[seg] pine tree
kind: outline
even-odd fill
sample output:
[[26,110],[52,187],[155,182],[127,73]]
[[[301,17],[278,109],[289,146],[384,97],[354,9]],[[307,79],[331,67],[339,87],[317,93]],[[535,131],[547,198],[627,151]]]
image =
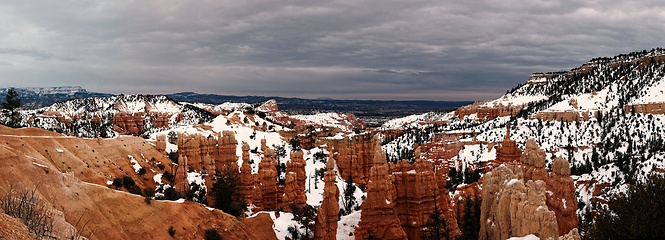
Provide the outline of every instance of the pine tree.
[[21,106],[21,100],[19,97],[18,92],[17,92],[13,89],[9,89],[6,94],[5,98],[5,102],[2,104],[3,108],[9,110],[9,121],[5,123],[7,126],[14,127],[18,127],[19,117],[19,113],[15,110]]
[[215,181],[212,186],[211,192],[214,199],[214,207],[237,217],[242,217],[243,212],[247,210],[247,204],[244,199],[244,198],[239,189],[241,184],[239,179],[239,175],[238,171],[227,166],[225,166],[221,175],[215,176]]
[[431,213],[423,231],[423,236],[422,234],[423,239],[433,239],[437,240],[444,239],[448,239],[447,226],[445,220],[442,216],[442,213],[436,204],[435,206],[434,212]]
[[353,208],[356,204],[356,199],[354,194],[356,189],[356,187],[354,183],[353,184],[353,179],[352,174],[349,174],[349,175],[344,191],[344,210],[342,214],[343,215],[347,215],[353,212],[354,210]]
[[19,97],[18,92],[13,89],[9,89],[6,94],[5,98],[5,102],[3,104],[3,108],[8,110],[12,112],[17,108],[21,107],[21,100]]
[[464,208],[464,219],[462,229],[462,234],[457,238],[461,240],[472,239],[479,239],[480,223],[480,217],[479,213],[480,211],[479,206],[476,201],[469,196],[466,200]]
[[589,239],[657,239],[665,236],[665,187],[665,177],[658,175],[651,175],[644,181],[640,181],[634,184],[630,185],[626,191],[614,194],[610,197],[606,207],[599,209],[590,231]]

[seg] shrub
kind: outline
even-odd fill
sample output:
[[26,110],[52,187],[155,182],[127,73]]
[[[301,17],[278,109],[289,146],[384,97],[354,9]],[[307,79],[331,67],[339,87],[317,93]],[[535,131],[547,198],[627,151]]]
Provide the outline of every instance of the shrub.
[[142,195],[142,190],[138,186],[134,185],[128,188],[128,192],[136,195]]
[[152,199],[155,195],[155,190],[152,188],[145,188],[143,191],[144,201],[147,203],[145,204],[150,204]]
[[205,231],[204,238],[206,240],[222,240],[222,237],[220,233],[216,230],[211,228],[212,229],[208,229]]
[[171,237],[175,237],[174,236],[176,232],[175,228],[172,226],[170,226],[167,231],[168,231],[168,233]]
[[243,196],[240,191],[240,185],[239,174],[235,169],[225,166],[220,175],[215,177],[215,181],[212,186],[211,191],[214,201],[214,207],[234,216],[238,217],[242,216],[243,212],[247,210],[247,204],[245,201]]
[[164,193],[164,199],[168,200],[172,200],[172,201],[180,199],[181,195],[175,188],[176,187],[171,187],[164,189],[163,195]]
[[186,199],[189,200],[203,204],[208,204],[206,194],[206,190],[205,186],[202,186],[196,183],[192,183],[191,182],[189,191],[186,192]]
[[144,168],[140,168],[138,172],[138,175],[143,175],[147,173],[147,170]]
[[112,185],[117,189],[122,187],[123,186],[123,182],[121,178],[114,178]]
[[135,185],[135,181],[129,176],[124,176],[122,179],[122,183],[125,188],[129,190],[130,187]]

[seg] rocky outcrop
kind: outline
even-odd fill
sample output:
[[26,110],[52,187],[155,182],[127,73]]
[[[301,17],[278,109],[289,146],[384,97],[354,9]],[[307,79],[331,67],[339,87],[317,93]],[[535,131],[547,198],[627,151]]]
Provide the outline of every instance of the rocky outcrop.
[[290,209],[290,205],[294,205],[302,207],[306,204],[306,196],[304,195],[304,191],[299,191],[296,177],[296,173],[292,172],[288,172],[285,178],[284,189],[284,193],[281,200],[282,204],[282,209]]
[[537,113],[532,117],[535,119],[539,119],[543,121],[554,121],[571,122],[588,121],[591,116],[597,115],[597,112],[587,111],[574,111],[570,110],[568,111],[542,111]]
[[575,212],[578,206],[577,199],[575,195],[575,186],[574,181],[570,176],[570,164],[565,160],[559,157],[555,159],[552,165],[552,171],[548,173],[545,167],[546,163],[545,152],[539,148],[534,139],[529,139],[526,144],[525,152],[521,159],[522,159],[525,180],[541,180],[546,182],[547,190],[547,204],[548,208],[556,213],[560,235],[566,234],[573,229],[578,227],[579,220]]
[[369,176],[369,180],[367,186],[367,197],[361,205],[362,212],[361,219],[355,233],[355,240],[363,239],[372,234],[379,239],[407,239],[406,233],[401,227],[399,218],[398,218],[393,197],[391,193],[394,191],[394,186],[391,180],[387,163],[386,162],[385,155],[380,148],[375,152],[374,159],[374,166],[370,169]]
[[164,154],[166,154],[166,144],[167,146],[166,139],[166,135],[157,135],[155,144],[155,148],[160,152]]
[[144,132],[144,125],[145,127],[144,118],[144,113],[133,113],[119,112],[114,115],[113,120],[113,130],[121,134],[125,134],[138,135]]
[[481,225],[479,237],[483,239],[506,239],[516,236],[525,236],[529,234],[533,234],[543,239],[551,238],[557,239],[559,235],[555,213],[547,208],[545,195],[546,189],[545,182],[540,180],[526,182],[522,179],[518,179],[520,168],[514,165],[510,167],[504,165],[500,166],[484,176],[482,194],[483,200],[481,206],[481,216],[480,221]]
[[555,239],[562,235],[568,234],[574,237],[573,230],[577,228],[579,221],[575,212],[577,208],[577,200],[575,196],[575,185],[573,180],[570,176],[570,164],[562,158],[555,159],[552,166],[552,171],[548,173],[546,166],[546,156],[544,151],[539,147],[534,139],[529,139],[519,162],[503,164],[483,177],[481,216],[481,236],[493,239],[534,234],[542,238],[551,237]]
[[635,113],[656,114],[665,114],[665,103],[648,103],[646,104],[640,104],[626,105],[625,104],[624,109],[626,113]]
[[253,199],[255,204],[259,209],[264,210],[274,210],[278,208],[278,203],[277,174],[275,156],[274,150],[267,148],[265,152],[262,160],[259,165],[259,170],[257,178],[257,183],[260,190],[260,199]]
[[[337,152],[336,157],[340,176],[347,181],[351,175],[353,182],[359,184],[367,184],[370,169],[373,165],[374,158],[377,153],[375,150],[381,148],[381,141],[375,135],[367,134],[360,134],[347,138],[325,138],[317,140],[316,145],[320,146],[325,144],[333,149]],[[386,153],[380,152],[381,155]]]
[[495,164],[497,166],[503,163],[511,162],[515,161],[519,161],[522,154],[521,150],[517,146],[515,141],[510,138],[510,123],[506,123],[506,134],[504,139],[501,143],[497,148]]
[[485,106],[487,102],[476,102],[476,103],[459,108],[455,111],[455,115],[459,116],[460,119],[462,119],[466,116],[470,115],[475,114],[478,119],[493,119],[498,117],[513,116],[517,114],[523,107],[523,105],[514,105],[506,106],[502,105],[490,106]]
[[318,210],[315,227],[315,239],[332,240],[336,239],[338,225],[339,203],[339,190],[335,183],[336,180],[335,161],[331,156],[326,164],[328,170],[324,174],[324,180],[325,184],[324,189],[324,196],[323,201]]
[[237,142],[235,135],[232,131],[224,131],[215,135],[207,136],[207,137],[200,134],[189,134],[179,133],[177,141],[178,149],[178,153],[188,157],[188,166],[195,170],[200,171],[205,170],[212,173],[223,168],[223,167],[237,162],[236,150]]

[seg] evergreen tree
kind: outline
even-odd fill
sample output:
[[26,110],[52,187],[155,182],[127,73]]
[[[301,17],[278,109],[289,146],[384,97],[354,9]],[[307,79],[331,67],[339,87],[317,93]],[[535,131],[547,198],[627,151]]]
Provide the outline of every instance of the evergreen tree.
[[480,223],[480,207],[476,200],[472,199],[471,197],[467,197],[464,207],[464,215],[463,220],[464,218],[463,224],[461,228],[462,232],[458,239],[460,240],[475,239],[479,239]]
[[293,226],[294,230],[288,229],[291,235],[292,235],[292,239],[310,239],[310,228],[314,222],[316,217],[317,211],[316,209],[309,205],[306,205],[302,208],[295,204],[291,204],[289,207],[294,216],[294,219],[300,223],[305,230],[304,236],[302,236],[295,226]]
[[247,203],[245,202],[244,197],[240,192],[240,188],[241,184],[239,178],[239,174],[236,169],[225,166],[221,175],[215,176],[215,181],[212,186],[211,192],[214,199],[214,207],[237,217],[242,217],[243,212],[247,210]]
[[442,213],[436,204],[435,207],[434,212],[431,213],[427,222],[426,223],[426,228],[423,229],[422,235],[423,239],[431,239],[433,240],[448,239],[447,226],[445,220],[442,216]]
[[648,176],[646,180],[638,182],[629,186],[627,191],[615,194],[610,197],[606,207],[599,209],[591,228],[589,238],[594,239],[656,239],[665,237],[665,187],[665,176],[655,175]]
[[19,118],[18,112],[15,110],[21,106],[21,100],[19,97],[18,92],[13,89],[9,89],[6,94],[5,98],[5,102],[2,104],[3,108],[9,110],[9,121],[5,123],[7,126],[12,127],[16,127],[18,126]]
[[353,209],[356,204],[356,199],[354,195],[356,188],[355,184],[353,183],[353,179],[352,174],[349,174],[348,180],[345,187],[344,192],[344,210],[341,215],[347,215],[353,212],[355,210]]
[[5,98],[5,102],[3,104],[3,108],[8,110],[12,112],[17,108],[18,108],[22,105],[21,100],[19,97],[18,92],[13,89],[9,89],[6,94]]

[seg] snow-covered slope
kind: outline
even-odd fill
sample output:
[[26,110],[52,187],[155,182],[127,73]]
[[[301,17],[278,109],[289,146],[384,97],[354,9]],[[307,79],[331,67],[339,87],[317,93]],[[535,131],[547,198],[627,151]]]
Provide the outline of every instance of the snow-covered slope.
[[[624,189],[627,182],[642,178],[654,172],[663,172],[665,161],[665,117],[657,104],[665,103],[665,49],[656,49],[606,58],[593,59],[580,67],[563,72],[534,74],[527,82],[516,87],[503,96],[495,100],[478,103],[466,108],[465,116],[461,117],[455,113],[433,113],[411,116],[390,121],[383,125],[384,130],[397,130],[404,131],[397,137],[385,138],[384,148],[392,160],[412,157],[413,143],[428,143],[436,135],[457,136],[457,142],[465,144],[453,158],[464,163],[458,167],[494,159],[494,151],[489,144],[502,141],[506,133],[505,123],[512,123],[511,138],[523,149],[527,139],[534,137],[547,154],[548,167],[558,155],[570,161],[573,178],[577,180],[577,187],[580,204],[579,214],[583,214],[591,205],[591,198],[605,198],[606,194]],[[498,112],[510,106],[520,106],[519,110],[505,116],[492,116],[494,110]],[[596,190],[596,195],[592,194],[600,182],[611,185],[603,191]],[[482,108],[486,117],[481,118],[472,111]],[[431,119],[446,121],[442,126],[435,127]],[[650,104],[654,107],[636,106]]]
[[[159,129],[200,123],[212,120],[214,115],[207,111],[192,105],[178,103],[164,96],[154,95],[119,95],[115,96],[75,99],[56,103],[50,106],[35,110],[24,110],[20,111],[13,124],[6,124],[24,127],[36,127],[82,137],[112,137],[117,135],[119,130],[136,135],[152,132]],[[13,119],[7,114],[3,114],[0,118],[0,122],[7,123]]]

